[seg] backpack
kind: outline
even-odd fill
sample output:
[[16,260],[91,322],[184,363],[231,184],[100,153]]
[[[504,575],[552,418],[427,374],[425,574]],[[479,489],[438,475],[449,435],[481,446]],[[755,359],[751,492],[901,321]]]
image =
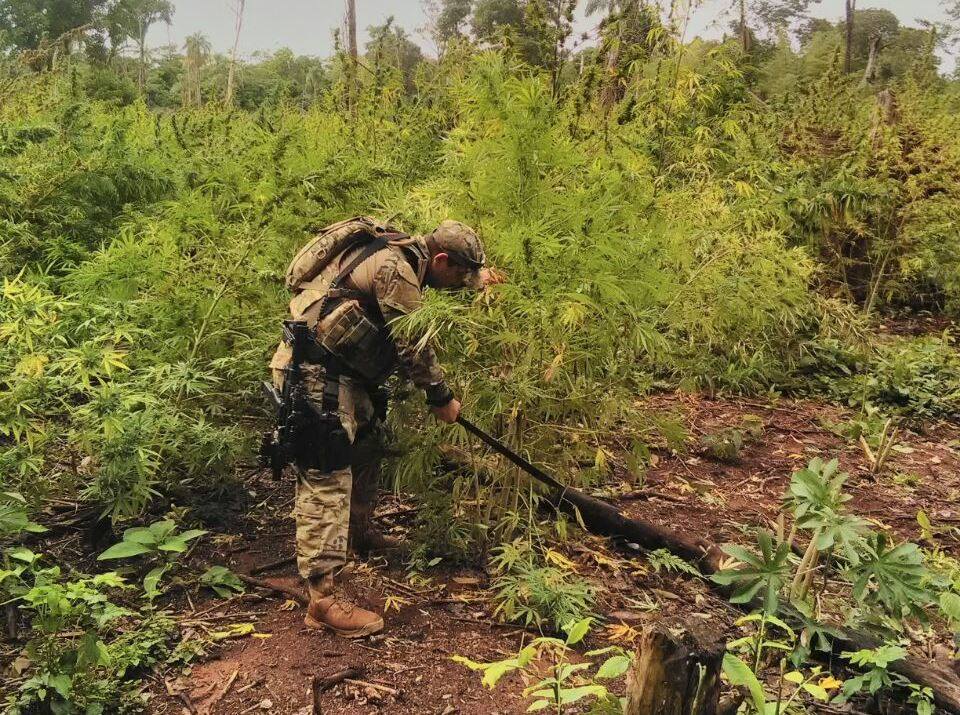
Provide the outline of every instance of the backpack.
[[295,255],[288,267],[285,276],[285,284],[288,289],[295,292],[301,290],[322,272],[335,258],[356,245],[365,244],[380,237],[387,237],[391,239],[403,239],[407,236],[391,226],[379,223],[372,217],[356,217],[327,226]]

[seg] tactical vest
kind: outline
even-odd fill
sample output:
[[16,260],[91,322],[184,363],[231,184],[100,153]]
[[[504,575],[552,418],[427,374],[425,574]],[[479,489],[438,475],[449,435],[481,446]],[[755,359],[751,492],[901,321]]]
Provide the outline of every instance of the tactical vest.
[[[295,294],[290,303],[291,316],[297,320],[305,320],[315,333],[319,353],[311,361],[323,364],[332,357],[339,363],[339,370],[374,384],[382,384],[397,365],[397,352],[374,295],[341,286],[363,261],[389,246],[397,246],[416,273],[425,258],[408,235],[366,217],[358,217],[329,226],[299,251],[291,262],[286,273],[286,284]],[[341,257],[358,248],[357,252],[338,274],[329,269]]]

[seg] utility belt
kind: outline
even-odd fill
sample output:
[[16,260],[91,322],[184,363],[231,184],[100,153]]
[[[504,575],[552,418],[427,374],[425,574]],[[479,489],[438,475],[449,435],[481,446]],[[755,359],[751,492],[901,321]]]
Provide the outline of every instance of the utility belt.
[[321,346],[313,343],[307,354],[307,362],[320,365],[324,368],[324,399],[328,401],[326,407],[321,405],[322,410],[336,412],[339,408],[339,376],[346,376],[361,386],[367,393],[374,407],[375,417],[381,421],[385,420],[390,394],[390,390],[380,383],[372,382]]
[[307,361],[324,367],[323,385],[318,405],[315,391],[308,398],[312,404],[308,428],[314,435],[313,440],[307,440],[306,448],[299,451],[297,463],[301,469],[316,469],[323,472],[330,472],[348,467],[351,462],[351,443],[340,417],[340,378],[344,375],[361,384],[373,404],[375,419],[385,422],[389,399],[389,390],[381,385],[370,383],[362,375],[351,369],[341,360],[319,345],[313,342],[307,353]]
[[[341,360],[316,344],[312,332],[305,321],[284,321],[284,343],[291,349],[291,358],[283,369],[284,373],[281,390],[269,382],[263,382],[263,388],[275,412],[276,420],[274,427],[262,437],[260,453],[262,465],[271,467],[274,477],[279,479],[284,467],[292,463],[302,470],[313,469],[326,473],[346,468],[351,464],[351,442],[340,418],[340,378],[345,374],[365,387],[374,405],[376,417],[383,421],[386,416],[388,393],[384,388],[357,377]],[[322,366],[324,370],[322,390],[318,392],[306,370],[311,364]]]

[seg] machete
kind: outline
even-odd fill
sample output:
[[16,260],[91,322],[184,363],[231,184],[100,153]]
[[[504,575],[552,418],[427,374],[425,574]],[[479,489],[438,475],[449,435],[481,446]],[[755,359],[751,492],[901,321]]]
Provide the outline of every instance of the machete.
[[508,459],[528,474],[549,487],[560,492],[564,492],[568,489],[565,485],[532,464],[498,440],[481,429],[461,415],[457,420],[466,430],[480,439],[493,449]]

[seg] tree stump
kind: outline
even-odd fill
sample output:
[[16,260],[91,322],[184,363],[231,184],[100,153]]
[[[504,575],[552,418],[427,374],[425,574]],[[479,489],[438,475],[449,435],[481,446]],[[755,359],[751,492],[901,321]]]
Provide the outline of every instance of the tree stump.
[[696,635],[684,629],[679,635],[660,624],[645,629],[641,636],[634,663],[627,676],[627,694],[626,715],[718,715],[721,667],[725,645],[722,639],[709,635]]

